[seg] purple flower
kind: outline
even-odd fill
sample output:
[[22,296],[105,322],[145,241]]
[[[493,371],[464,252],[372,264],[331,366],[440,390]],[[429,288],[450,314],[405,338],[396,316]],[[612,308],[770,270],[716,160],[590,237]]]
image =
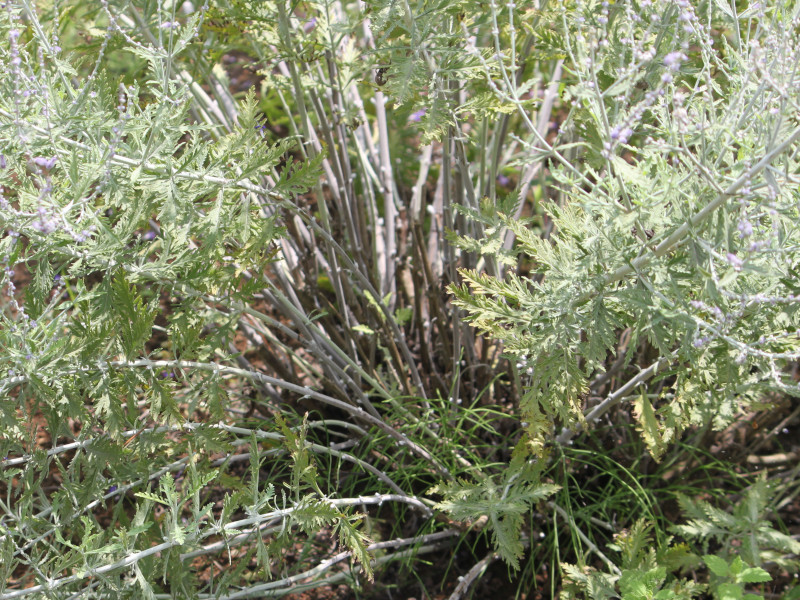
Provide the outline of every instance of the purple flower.
[[112,493],[116,491],[118,489],[116,485],[113,485],[109,487],[107,493]]
[[143,234],[142,238],[149,241],[154,239],[156,235],[154,231],[150,230]]
[[38,166],[47,170],[52,169],[55,165],[57,161],[57,156],[48,157],[36,157],[32,159],[32,162]]
[[51,217],[47,217],[40,208],[40,218],[33,222],[32,226],[38,231],[42,233],[47,234],[54,232],[58,229],[58,222]]
[[743,265],[743,261],[733,253],[729,253],[725,256],[727,260],[736,271],[740,271]]
[[679,51],[675,51],[668,54],[664,57],[664,64],[669,70],[673,72],[677,72],[680,68],[681,64],[687,59],[686,55]]
[[426,113],[426,109],[423,108],[413,113],[409,116],[409,121],[419,122]]
[[7,165],[4,155],[0,154],[0,169],[5,169]]
[[304,33],[308,34],[309,33],[315,28],[317,21],[316,17],[313,17],[310,19],[304,24],[303,29]]
[[737,227],[740,232],[740,237],[749,237],[753,232],[753,228],[751,223],[747,220],[739,221],[738,227]]
[[497,181],[501,186],[505,187],[509,185],[510,183],[510,179],[506,176],[500,173],[497,177]]
[[623,144],[626,144],[633,132],[632,128],[628,127],[622,127],[616,126],[610,131],[610,136],[613,141]]

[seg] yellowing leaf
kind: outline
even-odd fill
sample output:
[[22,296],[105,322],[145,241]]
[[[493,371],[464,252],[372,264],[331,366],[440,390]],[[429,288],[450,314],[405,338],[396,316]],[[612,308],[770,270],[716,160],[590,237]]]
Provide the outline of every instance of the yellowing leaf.
[[637,421],[637,430],[641,435],[654,459],[659,460],[666,449],[666,445],[662,435],[661,428],[652,405],[646,395],[643,392],[634,402],[634,415]]

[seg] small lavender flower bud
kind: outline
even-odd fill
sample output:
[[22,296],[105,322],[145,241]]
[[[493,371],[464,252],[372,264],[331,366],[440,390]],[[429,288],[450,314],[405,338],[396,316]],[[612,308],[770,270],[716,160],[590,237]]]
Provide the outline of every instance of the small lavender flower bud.
[[751,223],[747,220],[743,220],[739,222],[737,227],[740,232],[740,237],[744,238],[745,237],[749,237],[753,232],[753,228]]
[[743,261],[733,253],[728,253],[726,256],[727,261],[733,266],[736,271],[740,271],[743,265]]
[[48,170],[52,169],[55,165],[57,161],[57,156],[46,158],[48,157],[36,157],[32,159],[33,163],[42,168]]
[[671,52],[664,57],[664,64],[668,69],[674,73],[681,69],[681,64],[685,61],[687,57],[683,52],[675,51],[677,52]]

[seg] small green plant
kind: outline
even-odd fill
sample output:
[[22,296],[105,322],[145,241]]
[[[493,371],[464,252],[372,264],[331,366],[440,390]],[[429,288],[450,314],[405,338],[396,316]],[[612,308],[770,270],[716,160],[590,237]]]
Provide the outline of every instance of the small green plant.
[[[607,559],[608,573],[585,565],[562,564],[567,583],[561,596],[567,598],[589,598],[594,599],[621,598],[628,600],[695,598],[708,591],[717,600],[754,600],[763,596],[747,592],[753,585],[771,581],[772,577],[761,565],[767,561],[791,568],[782,558],[800,552],[800,543],[774,528],[765,516],[768,510],[770,491],[764,477],[758,477],[731,513],[707,503],[680,498],[686,523],[674,526],[670,529],[686,541],[676,541],[674,536],[658,542],[652,534],[653,523],[643,519],[638,520],[632,527],[614,536],[614,541],[607,546],[620,556],[615,562]],[[704,566],[708,573],[700,575]],[[690,570],[694,577],[686,577]]]
[[760,567],[747,567],[741,557],[737,556],[730,563],[715,555],[706,555],[702,558],[708,568],[715,577],[710,586],[715,598],[719,600],[763,600],[763,595],[745,593],[745,587],[749,584],[767,582],[771,580],[770,574]]
[[765,477],[760,477],[736,504],[732,513],[721,510],[708,502],[696,500],[683,496],[679,496],[680,505],[684,514],[688,519],[687,523],[675,527],[674,531],[683,537],[698,542],[706,552],[713,544],[721,549],[717,552],[725,556],[741,556],[748,565],[760,566],[765,562],[774,562],[788,568],[794,562],[794,568],[798,567],[796,561],[787,561],[783,557],[800,554],[800,542],[788,535],[773,528],[765,516],[770,510],[770,490]]
[[[585,598],[594,600],[616,598],[627,600],[667,600],[696,598],[709,591],[716,600],[755,600],[764,596],[745,592],[753,584],[769,582],[772,576],[762,568],[747,565],[739,555],[729,561],[717,555],[703,555],[702,560],[684,543],[669,544],[656,550],[652,548],[652,538],[647,531],[651,525],[639,520],[629,531],[617,536],[614,544],[610,544],[609,548],[621,553],[621,561],[614,573],[603,573],[588,567],[581,568],[575,565],[563,564],[565,583],[561,598]],[[697,572],[705,564],[711,577],[707,584],[682,576],[689,569]]]

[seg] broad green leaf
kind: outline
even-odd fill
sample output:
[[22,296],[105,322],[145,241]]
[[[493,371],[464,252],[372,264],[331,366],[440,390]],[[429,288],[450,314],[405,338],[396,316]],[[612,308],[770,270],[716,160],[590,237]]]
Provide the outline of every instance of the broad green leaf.
[[716,596],[721,600],[742,600],[743,596],[743,591],[740,585],[729,583],[722,583],[716,587]]
[[761,583],[771,581],[772,578],[768,572],[758,567],[750,567],[745,569],[737,575],[737,580],[744,583]]
[[714,555],[705,555],[703,559],[706,564],[711,571],[711,572],[720,577],[727,577],[730,571],[728,563],[721,557]]

